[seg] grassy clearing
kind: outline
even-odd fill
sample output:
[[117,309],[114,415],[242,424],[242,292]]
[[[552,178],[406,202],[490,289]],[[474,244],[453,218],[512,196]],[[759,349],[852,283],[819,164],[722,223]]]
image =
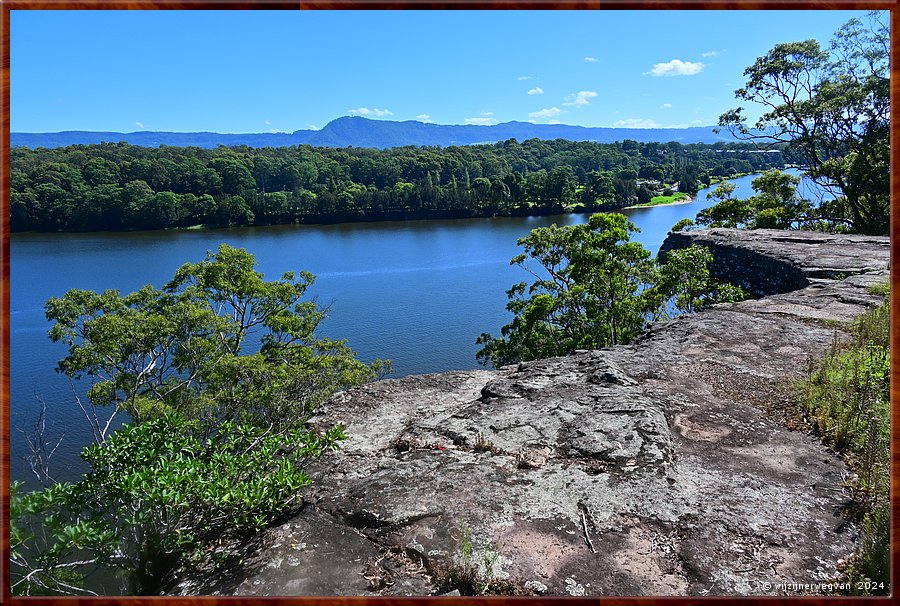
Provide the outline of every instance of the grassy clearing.
[[677,192],[669,196],[663,195],[653,197],[648,203],[635,205],[638,206],[647,207],[673,203],[685,200],[689,198],[689,196],[682,192]]
[[719,183],[755,174],[759,174],[752,172],[742,172],[740,173],[736,173],[732,175],[719,177],[711,177],[709,188]]
[[[810,367],[807,378],[799,383],[800,411],[823,441],[845,457],[852,471],[847,486],[858,508],[857,512],[863,528],[863,546],[849,563],[846,573],[853,592],[878,595],[890,593],[890,509],[889,494],[890,472],[890,409],[889,386],[890,353],[889,330],[889,305],[886,301],[859,317],[851,326],[851,341],[845,344],[835,343],[824,357]],[[886,294],[886,286],[880,286],[872,292]]]

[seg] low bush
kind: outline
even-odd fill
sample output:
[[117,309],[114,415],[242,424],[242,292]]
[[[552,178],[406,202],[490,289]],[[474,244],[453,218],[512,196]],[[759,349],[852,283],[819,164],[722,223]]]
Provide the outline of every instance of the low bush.
[[[851,340],[846,343],[835,342],[825,357],[810,366],[808,375],[799,385],[801,411],[823,441],[846,458],[852,471],[847,486],[857,506],[863,531],[863,541],[860,550],[851,560],[847,573],[851,587],[869,587],[869,594],[889,593],[890,571],[890,391],[889,306],[887,300],[858,318],[851,326]],[[887,287],[876,287],[873,292],[886,295]]]

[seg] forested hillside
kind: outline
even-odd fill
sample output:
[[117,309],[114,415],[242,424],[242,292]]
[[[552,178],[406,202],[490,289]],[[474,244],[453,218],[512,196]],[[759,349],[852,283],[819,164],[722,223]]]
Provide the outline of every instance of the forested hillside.
[[53,149],[11,149],[11,225],[13,231],[77,231],[154,229],[203,225],[232,226],[389,219],[536,214],[617,209],[643,201],[674,186],[691,195],[714,179],[783,165],[793,160],[782,151],[764,150],[747,143],[692,144],[623,142],[610,144],[532,139],[521,143],[512,139],[497,144],[459,147],[402,147],[389,149],[289,147],[253,148],[242,146],[211,149],[170,147],[148,148],[121,144],[78,145]]

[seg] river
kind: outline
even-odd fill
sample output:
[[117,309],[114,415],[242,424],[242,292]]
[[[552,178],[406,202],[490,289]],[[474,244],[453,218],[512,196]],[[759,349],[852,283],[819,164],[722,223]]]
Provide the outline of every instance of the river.
[[[512,318],[505,308],[507,288],[531,277],[508,260],[520,252],[515,241],[537,226],[585,222],[587,214],[543,217],[364,223],[318,226],[298,225],[252,228],[114,233],[15,233],[11,237],[10,326],[11,418],[11,478],[34,484],[25,458],[29,452],[22,431],[33,427],[42,401],[46,403],[48,422],[46,439],[53,444],[66,433],[53,461],[56,479],[75,479],[82,469],[78,454],[91,435],[73,395],[83,393],[86,387],[54,371],[57,361],[65,356],[65,346],[50,342],[43,303],[73,288],[130,292],[148,284],[162,286],[182,263],[199,261],[222,242],[247,249],[256,256],[259,270],[272,280],[287,271],[305,269],[318,277],[309,293],[331,309],[322,327],[322,335],[347,339],[362,360],[390,359],[396,376],[477,368],[475,339],[483,332],[495,334]],[[635,237],[655,255],[672,225],[711,205],[703,189],[692,203],[625,210],[640,231]],[[750,197],[752,176],[735,179],[736,197]]]

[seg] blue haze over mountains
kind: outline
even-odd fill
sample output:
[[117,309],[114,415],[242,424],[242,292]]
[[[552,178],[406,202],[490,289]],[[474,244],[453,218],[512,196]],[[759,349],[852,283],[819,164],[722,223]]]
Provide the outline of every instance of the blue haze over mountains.
[[448,146],[498,142],[514,138],[520,141],[536,138],[547,140],[560,139],[609,143],[629,139],[640,142],[713,143],[735,141],[727,132],[715,133],[713,127],[667,128],[629,128],[587,127],[557,124],[537,124],[513,121],[490,126],[476,125],[443,125],[413,121],[374,120],[361,117],[341,117],[330,122],[320,130],[298,130],[291,133],[260,133],[228,134],[208,132],[191,133],[143,131],[128,133],[80,131],[66,131],[55,133],[10,133],[10,146],[54,148],[77,144],[95,144],[103,142],[126,142],[136,146],[155,147],[160,145],[209,148],[220,146],[280,147],[306,144],[322,147],[357,147],[386,148],[410,145],[417,146]]

